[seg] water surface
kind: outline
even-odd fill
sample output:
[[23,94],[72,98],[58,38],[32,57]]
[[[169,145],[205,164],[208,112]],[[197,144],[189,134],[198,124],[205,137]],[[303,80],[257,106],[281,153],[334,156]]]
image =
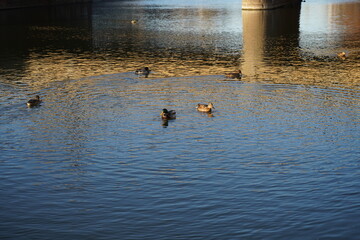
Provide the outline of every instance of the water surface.
[[[299,8],[283,9],[267,12],[241,12],[241,1],[181,1],[113,1],[109,2],[40,9],[5,11],[0,14],[0,40],[0,218],[0,239],[279,239],[357,239],[360,233],[360,188],[359,173],[360,140],[359,40],[359,1],[307,1]],[[245,75],[241,82],[224,79],[224,71],[242,69]],[[177,110],[177,120],[162,121],[159,115],[163,108]],[[200,113],[194,108],[200,103],[213,102],[216,109],[212,114]],[[134,69],[145,65],[154,70],[148,78],[134,76]],[[26,101],[38,93],[44,100],[40,107],[26,108]],[[336,58],[337,51],[346,51],[349,57],[344,60]],[[131,24],[131,19],[138,19],[138,24]]]
[[[3,82],[41,87],[48,82],[99,75],[133,71],[140,66],[149,66],[154,70],[153,77],[175,77],[205,75],[217,75],[229,71],[240,69],[244,72],[246,81],[268,82],[327,86],[358,87],[360,78],[359,67],[360,25],[358,15],[360,11],[359,1],[311,1],[302,3],[301,6],[270,11],[241,11],[241,0],[204,2],[200,1],[124,1],[96,2],[92,4],[65,6],[61,7],[2,11],[0,24],[1,38],[0,72]],[[344,60],[337,58],[336,53],[345,51],[348,57]],[[134,19],[138,20],[137,25],[130,22]]]

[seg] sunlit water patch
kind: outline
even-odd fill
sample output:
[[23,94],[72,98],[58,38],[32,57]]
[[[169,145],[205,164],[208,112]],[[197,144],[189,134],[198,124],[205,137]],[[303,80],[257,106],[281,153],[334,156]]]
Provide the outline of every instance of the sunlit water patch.
[[[356,239],[359,234],[359,172],[360,117],[359,91],[334,88],[322,88],[297,85],[247,83],[242,81],[225,81],[221,75],[198,77],[172,78],[136,77],[132,72],[56,82],[37,92],[20,90],[16,92],[9,86],[2,85],[0,127],[0,187],[1,237],[15,239],[62,239],[66,238],[87,239],[91,237],[98,239],[265,239],[332,238]],[[28,109],[25,101],[37,93],[45,100],[40,107]],[[159,114],[163,108],[177,110],[177,118],[164,123]],[[196,112],[196,104],[210,102],[216,106],[212,114]]]
[[[97,1],[87,4],[3,11],[0,21],[0,51],[0,82],[8,84],[26,86],[34,91],[44,88],[49,83],[71,79],[133,71],[137,68],[147,66],[153,69],[153,75],[158,78],[216,75],[241,69],[245,76],[244,81],[260,82],[353,88],[359,88],[360,70],[359,64],[360,56],[360,24],[358,16],[360,5],[358,1],[307,1],[298,6],[267,11],[241,11],[241,0],[221,1],[165,1],[161,0],[145,1],[118,1]],[[340,59],[336,55],[340,52],[346,52],[346,59]]]

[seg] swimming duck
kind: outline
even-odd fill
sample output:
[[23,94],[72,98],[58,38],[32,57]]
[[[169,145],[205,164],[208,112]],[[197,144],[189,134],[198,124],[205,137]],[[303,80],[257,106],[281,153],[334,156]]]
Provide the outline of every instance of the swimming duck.
[[151,70],[147,67],[142,67],[144,68],[137,69],[135,72],[135,74],[140,75],[144,75],[146,77],[150,74]]
[[346,53],[344,52],[340,52],[336,54],[338,55],[337,56],[342,59],[345,59],[346,57]]
[[30,107],[32,107],[40,105],[40,102],[41,104],[42,100],[41,101],[39,95],[36,95],[35,98],[31,99],[27,102],[27,106]]
[[239,79],[242,77],[242,73],[240,69],[238,72],[236,72],[226,73],[225,76],[226,78]]
[[208,112],[208,113],[212,112],[212,109],[216,109],[215,108],[212,103],[208,103],[210,104],[198,104],[198,106],[196,107],[198,111],[204,112]]
[[161,119],[168,120],[175,119],[176,117],[176,112],[177,111],[173,110],[168,111],[167,109],[163,109],[160,115],[163,118]]

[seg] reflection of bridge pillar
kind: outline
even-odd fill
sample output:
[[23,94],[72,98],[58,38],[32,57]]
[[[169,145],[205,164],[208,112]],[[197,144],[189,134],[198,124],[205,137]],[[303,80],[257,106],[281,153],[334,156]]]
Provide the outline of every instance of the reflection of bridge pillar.
[[256,69],[259,68],[262,63],[266,38],[265,37],[266,21],[263,11],[242,11],[243,25],[243,41],[244,47],[243,52],[244,50],[243,57],[244,59],[242,68],[242,72],[248,75],[253,76],[257,73]]
[[261,10],[268,9],[272,9],[281,7],[298,2],[301,2],[298,0],[242,0],[242,9],[247,10],[258,10],[263,9]]
[[[248,11],[242,11],[243,25],[243,50],[242,71],[245,75],[254,76],[261,73],[262,69],[267,66],[264,57],[269,57],[269,59],[277,59],[291,54],[290,52],[297,48],[299,44],[299,31],[300,5],[289,8],[284,8],[267,11],[258,10]],[[279,45],[282,48],[281,53],[278,49]]]

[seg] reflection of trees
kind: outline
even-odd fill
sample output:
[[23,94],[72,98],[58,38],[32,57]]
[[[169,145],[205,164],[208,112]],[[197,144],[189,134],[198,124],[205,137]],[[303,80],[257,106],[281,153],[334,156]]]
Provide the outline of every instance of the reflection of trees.
[[[79,45],[82,49],[81,51],[88,50],[90,46],[91,19],[92,13],[91,4],[76,4],[68,6],[57,6],[10,10],[3,10],[0,15],[0,51],[2,55],[0,59],[0,75],[4,75],[3,79],[14,80],[18,81],[20,76],[25,79],[29,79],[34,76],[28,77],[29,62],[43,61],[49,55],[64,52],[77,54],[79,51]],[[44,69],[39,74],[45,73],[52,69]],[[40,64],[37,65],[41,68]]]

